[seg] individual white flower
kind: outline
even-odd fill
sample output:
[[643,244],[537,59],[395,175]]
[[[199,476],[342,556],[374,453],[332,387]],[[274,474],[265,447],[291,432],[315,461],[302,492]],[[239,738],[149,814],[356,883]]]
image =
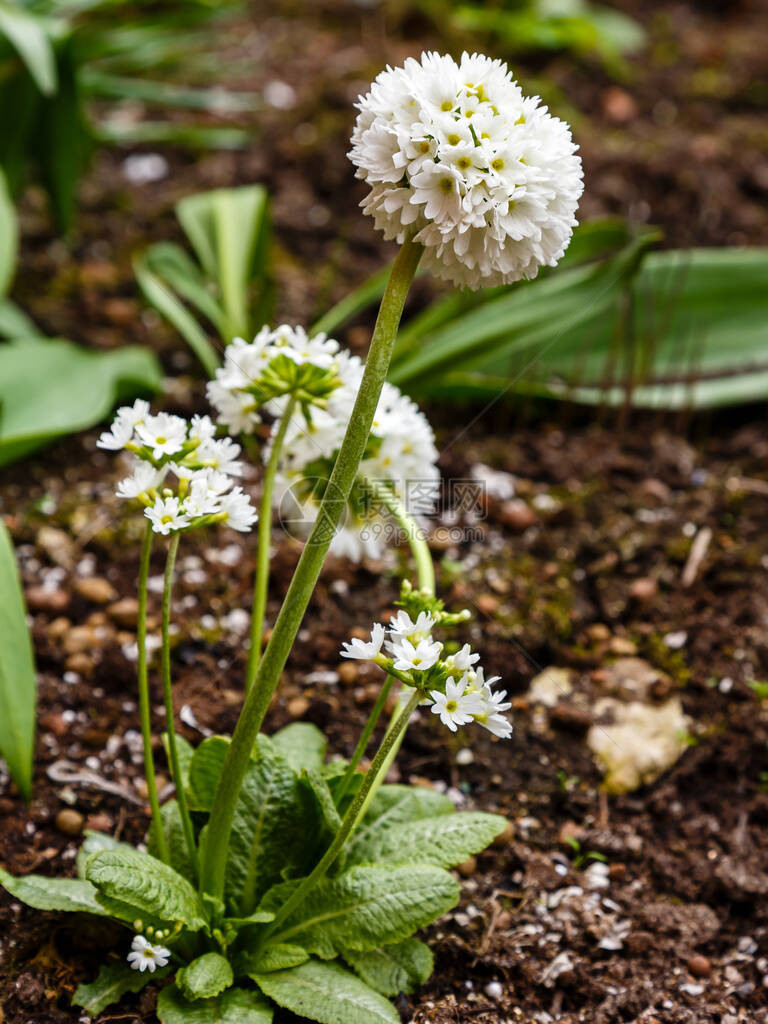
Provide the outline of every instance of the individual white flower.
[[[220,512],[220,498],[221,490],[215,489],[211,486],[211,480],[207,471],[199,471],[191,479],[189,491],[184,500],[183,507],[185,514],[193,519]],[[224,477],[226,484],[224,491],[228,488],[231,482],[228,477]]]
[[339,345],[336,340],[328,338],[326,334],[322,333],[309,337],[302,326],[292,327],[285,325],[281,325],[269,334],[269,344],[274,350],[287,356],[298,364],[307,363],[326,369],[333,365]]
[[187,423],[182,417],[162,412],[155,415],[147,416],[136,428],[137,435],[141,442],[151,449],[153,457],[158,459],[166,455],[172,455],[181,451],[187,439]]
[[415,644],[405,638],[391,644],[391,653],[394,660],[394,666],[397,670],[404,671],[416,670],[425,671],[435,665],[438,660],[443,647],[442,643],[433,641],[429,638],[421,639]]
[[424,636],[428,635],[434,626],[436,620],[428,613],[423,611],[418,614],[416,622],[413,622],[409,614],[401,609],[391,620],[389,626],[389,633],[396,638],[410,638],[415,635]]
[[507,691],[493,691],[491,684],[501,677],[491,677],[487,682],[483,678],[482,669],[478,669],[473,682],[472,690],[480,695],[483,703],[482,710],[473,716],[475,721],[495,735],[501,738],[509,738],[513,732],[513,726],[503,713],[511,707],[511,702],[506,701]]
[[242,476],[243,466],[238,457],[242,448],[230,438],[223,438],[219,440],[209,439],[202,442],[196,450],[195,458],[206,466],[232,476]]
[[189,525],[189,518],[180,504],[179,498],[174,496],[165,498],[158,497],[152,506],[145,508],[144,514],[151,523],[154,532],[166,535],[173,531],[182,529]]
[[505,284],[535,276],[540,266],[555,266],[570,241],[578,202],[583,189],[581,164],[567,124],[550,115],[537,97],[525,97],[504,63],[481,55],[464,53],[458,64],[451,57],[425,52],[419,61],[409,58],[402,67],[388,68],[377,77],[367,95],[361,99],[349,157],[371,189],[361,206],[387,238],[402,242],[410,234],[426,248],[421,263],[439,277],[472,288]]
[[473,716],[483,711],[483,701],[481,695],[474,693],[466,693],[466,684],[464,680],[456,681],[450,676],[446,681],[445,693],[435,690],[430,692],[433,702],[431,710],[440,717],[442,723],[448,727],[452,732],[456,732],[458,726],[468,724],[473,721]]
[[159,967],[166,967],[172,954],[170,950],[160,945],[154,945],[141,935],[136,935],[133,940],[131,950],[127,955],[127,960],[132,969],[143,972],[149,970],[151,974]]
[[248,495],[244,493],[241,487],[236,487],[231,491],[219,497],[219,511],[224,514],[224,523],[231,528],[239,532],[249,532],[258,517],[257,512],[251,504]]
[[385,627],[381,624],[375,623],[371,631],[371,638],[369,642],[365,642],[358,638],[353,638],[348,642],[343,643],[342,657],[361,660],[369,660],[374,658],[380,653],[385,635]]
[[116,451],[122,450],[134,437],[134,423],[130,416],[125,415],[125,409],[119,409],[109,431],[102,432],[97,442],[97,447],[107,450]]
[[205,441],[210,441],[215,437],[216,431],[216,426],[209,416],[195,414],[191,420],[189,430],[189,437],[194,440]]
[[469,644],[465,644],[461,650],[447,658],[446,662],[450,669],[455,669],[462,673],[468,672],[477,661],[479,661],[480,655],[472,652]]
[[157,469],[150,463],[137,460],[132,473],[118,483],[116,490],[116,496],[125,499],[135,499],[147,492],[158,488],[163,480],[166,471]]

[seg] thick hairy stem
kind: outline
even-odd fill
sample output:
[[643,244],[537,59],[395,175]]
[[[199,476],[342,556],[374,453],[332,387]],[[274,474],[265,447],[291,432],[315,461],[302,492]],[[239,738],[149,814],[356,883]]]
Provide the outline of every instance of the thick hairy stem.
[[153,823],[158,837],[158,852],[163,862],[169,863],[168,849],[163,827],[157,791],[154,762],[152,751],[152,733],[146,645],[148,580],[152,545],[154,536],[151,524],[147,523],[141,550],[138,585],[137,656],[137,676],[139,708],[143,749],[144,771]]
[[181,772],[175,729],[175,720],[172,691],[169,633],[172,588],[175,564],[181,534],[177,532],[171,538],[167,555],[162,602],[162,639],[161,666],[166,716],[166,731],[171,772],[175,786],[177,799],[185,840],[194,874],[199,878],[199,860]]
[[372,788],[385,772],[390,752],[398,742],[405,730],[413,712],[422,698],[421,691],[415,690],[396,724],[386,735],[359,789],[345,815],[337,833],[328,849],[311,873],[302,882],[278,911],[274,920],[269,927],[267,934],[274,935],[315,886],[323,879],[333,864],[355,826]]
[[249,692],[254,682],[261,655],[264,624],[268,591],[274,483],[279,460],[287,430],[296,407],[295,397],[291,396],[287,404],[274,437],[269,459],[265,470],[259,516],[257,560],[250,634],[250,643],[245,682],[245,693]]
[[205,891],[220,898],[223,892],[226,856],[236,804],[253,747],[317,581],[328,549],[345,507],[363,455],[390,361],[404,304],[422,252],[420,245],[407,241],[401,249],[393,266],[376,322],[361,384],[348,426],[312,531],[304,549],[258,669],[255,681],[247,697],[228,750],[215,795],[203,861],[202,882]]

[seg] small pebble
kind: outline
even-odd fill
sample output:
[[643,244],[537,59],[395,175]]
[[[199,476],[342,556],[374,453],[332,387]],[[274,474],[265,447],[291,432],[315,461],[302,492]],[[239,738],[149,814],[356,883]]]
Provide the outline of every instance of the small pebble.
[[656,581],[650,578],[644,577],[633,580],[630,589],[630,594],[635,600],[643,602],[652,600],[658,594],[658,585]]
[[115,601],[117,593],[111,583],[106,578],[93,576],[77,580],[74,585],[75,591],[82,597],[88,601],[95,604],[109,604]]
[[287,709],[289,716],[293,718],[299,718],[303,716],[309,708],[310,704],[309,700],[304,697],[300,696],[292,699],[288,702]]
[[119,626],[126,628],[135,627],[138,619],[138,602],[135,598],[125,597],[109,605],[107,609],[107,613],[112,620]]
[[477,867],[477,859],[473,856],[457,866],[457,869],[463,877],[470,877],[475,874]]
[[711,972],[711,963],[707,957],[699,954],[690,958],[687,964],[687,968],[691,975],[697,978],[703,978],[708,977]]
[[65,835],[74,836],[78,836],[82,831],[84,823],[84,818],[82,814],[76,810],[71,808],[65,808],[58,812],[55,821],[56,828]]
[[456,756],[456,764],[460,766],[464,766],[472,764],[474,761],[474,752],[469,748],[464,748],[459,750]]
[[68,606],[70,601],[70,595],[64,590],[53,590],[43,586],[32,586],[25,591],[26,605],[31,612],[47,612],[58,614],[65,610]]
[[502,505],[498,517],[502,524],[518,532],[523,532],[537,522],[539,517],[534,510],[525,502],[519,499],[515,499],[506,502]]
[[496,836],[492,842],[492,846],[499,848],[502,848],[510,844],[515,839],[515,828],[513,822],[508,822],[506,827],[503,832]]
[[498,981],[494,980],[487,984],[484,989],[486,995],[491,999],[498,1000],[502,998],[503,994],[503,985]]

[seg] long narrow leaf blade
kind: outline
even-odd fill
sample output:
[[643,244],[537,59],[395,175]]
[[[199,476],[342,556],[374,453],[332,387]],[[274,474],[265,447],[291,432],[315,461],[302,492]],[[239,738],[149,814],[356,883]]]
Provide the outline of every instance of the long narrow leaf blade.
[[0,753],[25,799],[30,795],[35,728],[36,682],[34,663],[23,597],[11,540],[7,530],[0,518],[0,645]]
[[150,271],[144,257],[139,257],[134,262],[134,272],[141,290],[148,302],[156,308],[180,333],[197,357],[208,375],[212,378],[220,364],[216,350],[203,330],[177,297],[166,287],[159,277]]
[[47,96],[53,95],[57,87],[57,75],[54,51],[45,29],[43,20],[26,11],[20,6],[4,1],[0,3],[0,31],[10,42],[18,53],[41,92]]

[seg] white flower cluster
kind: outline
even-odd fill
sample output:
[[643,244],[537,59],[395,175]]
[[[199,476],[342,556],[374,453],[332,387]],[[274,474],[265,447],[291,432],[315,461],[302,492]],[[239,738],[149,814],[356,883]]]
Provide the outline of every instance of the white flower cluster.
[[251,343],[237,337],[226,349],[224,365],[216,371],[216,379],[207,384],[208,399],[216,411],[218,422],[234,433],[251,433],[261,421],[259,412],[262,407],[274,415],[278,415],[282,407],[279,399],[264,403],[254,396],[254,390],[258,390],[267,370],[277,356],[285,356],[298,365],[309,365],[325,371],[331,368],[339,348],[338,342],[321,333],[310,338],[302,328],[283,325],[272,330],[264,326]]
[[383,71],[358,105],[360,111],[352,137],[350,158],[372,190],[361,204],[387,238],[402,242],[410,234],[426,248],[421,262],[439,277],[469,288],[506,284],[535,276],[540,265],[554,266],[563,254],[576,223],[575,212],[583,189],[581,164],[568,125],[549,114],[537,97],[525,97],[504,63],[478,54],[463,54],[458,65],[451,57],[425,52],[419,61],[409,57],[404,66]]
[[127,955],[127,960],[132,969],[142,972],[148,970],[151,974],[159,967],[165,967],[169,962],[172,952],[164,946],[151,944],[143,935],[136,935],[133,940],[131,950]]
[[[290,521],[307,534],[316,517],[325,484],[341,445],[365,368],[358,357],[342,351],[334,358],[340,384],[329,396],[325,407],[314,411],[311,424],[294,418],[288,427],[275,481],[275,500],[284,521]],[[416,405],[393,385],[385,382],[376,411],[367,448],[359,469],[359,478],[388,484],[411,516],[429,513],[436,500],[440,476],[436,464],[438,454],[429,422]],[[332,541],[331,549],[334,554],[358,560],[364,557],[377,557],[382,553],[386,516],[379,502],[366,501],[364,485],[352,495],[344,522]]]
[[[137,400],[132,407],[120,407],[109,431],[102,433],[97,443],[103,450],[131,452],[133,463],[132,473],[119,483],[116,492],[119,498],[139,500],[145,507],[145,514],[155,532],[166,535],[171,532],[216,523],[222,523],[244,533],[250,530],[257,517],[249,498],[239,486],[233,486],[235,478],[241,475],[240,446],[228,438],[216,440],[216,425],[206,416],[194,416],[191,421],[166,413],[151,414],[147,401]],[[175,486],[170,486],[169,473],[176,477]]]
[[341,657],[372,661],[385,670],[393,672],[406,683],[406,693],[409,697],[414,687],[424,691],[426,703],[431,704],[431,709],[451,731],[456,732],[457,727],[476,722],[500,738],[508,738],[514,729],[504,713],[512,706],[505,699],[507,691],[493,691],[493,685],[500,677],[485,679],[482,667],[475,665],[480,657],[466,644],[455,654],[442,658],[443,644],[433,639],[431,633],[437,621],[429,612],[420,612],[414,622],[408,613],[402,610],[391,620],[388,629],[379,623],[374,624],[368,642],[356,638],[344,643]]

